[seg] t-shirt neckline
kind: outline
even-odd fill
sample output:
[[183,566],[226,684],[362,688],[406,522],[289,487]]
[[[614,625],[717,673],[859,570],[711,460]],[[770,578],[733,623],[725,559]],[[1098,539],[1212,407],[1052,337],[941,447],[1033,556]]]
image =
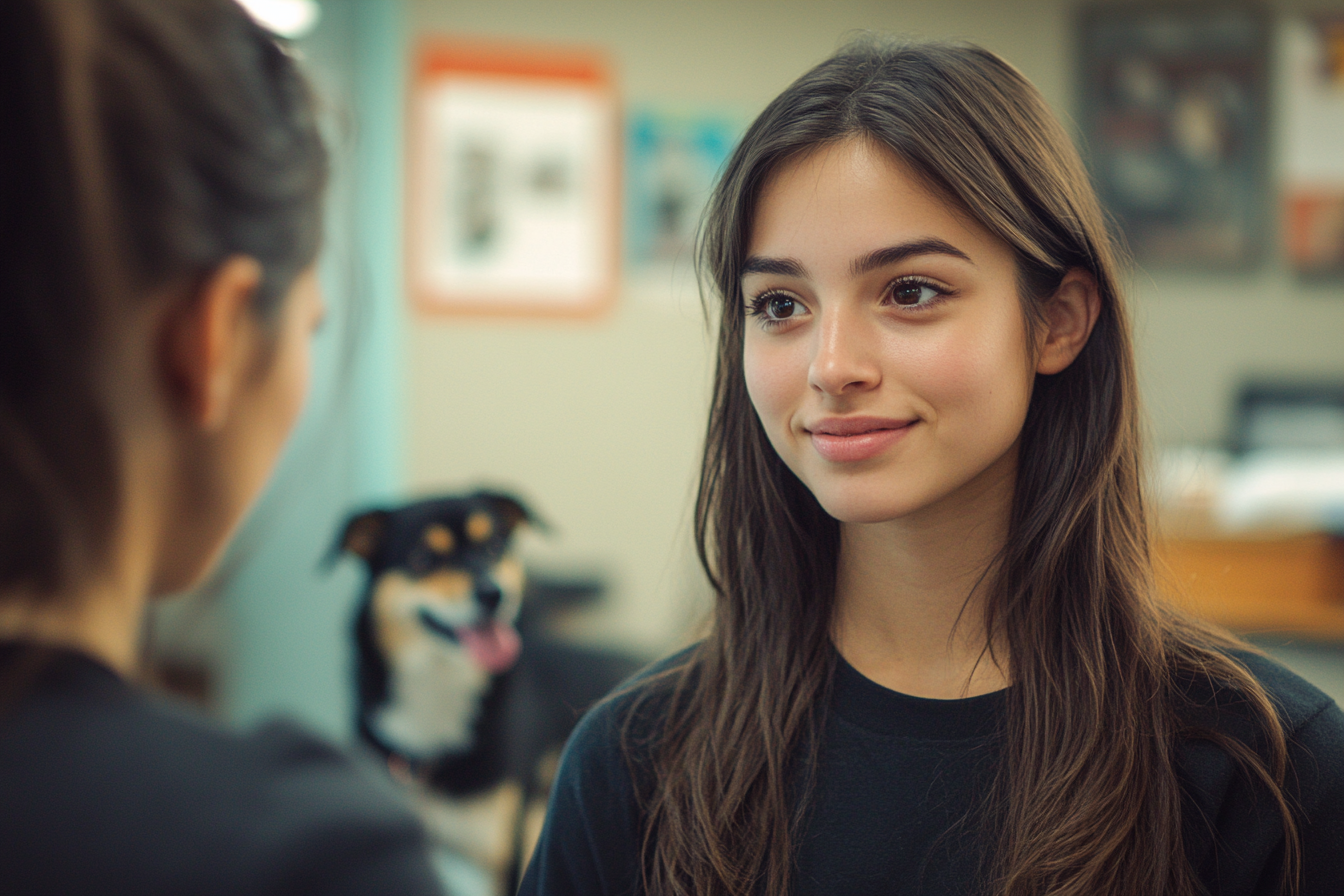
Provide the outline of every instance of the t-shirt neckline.
[[1001,732],[1008,691],[1004,689],[977,696],[955,699],[939,699],[914,696],[891,690],[871,680],[858,671],[837,651],[831,704],[834,712],[846,721],[879,734],[933,740],[952,740],[989,737]]

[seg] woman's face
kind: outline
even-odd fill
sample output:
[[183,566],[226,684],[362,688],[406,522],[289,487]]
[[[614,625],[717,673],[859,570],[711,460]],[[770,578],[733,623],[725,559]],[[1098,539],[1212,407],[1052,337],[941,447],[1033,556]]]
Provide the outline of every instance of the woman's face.
[[251,437],[240,441],[239,466],[240,494],[244,508],[251,505],[267,481],[303,407],[310,383],[312,338],[325,313],[314,267],[310,267],[298,277],[285,299],[274,324],[273,343],[261,360],[262,365],[245,399],[249,406],[240,412],[251,431]]
[[243,311],[248,338],[236,342],[238,381],[227,418],[202,441],[189,442],[186,480],[180,517],[150,589],[155,594],[176,592],[197,584],[209,571],[268,480],[302,408],[309,386],[312,336],[325,311],[313,267],[299,276],[272,321],[261,321],[249,308]]
[[744,374],[751,400],[775,450],[830,514],[842,522],[876,522],[915,517],[961,498],[974,500],[988,489],[1012,488],[1017,446],[1035,374],[1017,287],[1017,267],[1009,246],[921,184],[892,152],[862,138],[818,148],[780,167],[766,183],[758,204],[741,281],[747,316],[744,341]]

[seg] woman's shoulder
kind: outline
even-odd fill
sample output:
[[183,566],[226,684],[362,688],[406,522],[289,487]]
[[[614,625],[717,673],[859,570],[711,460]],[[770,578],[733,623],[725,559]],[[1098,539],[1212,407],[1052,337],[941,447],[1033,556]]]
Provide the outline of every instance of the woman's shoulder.
[[334,746],[290,723],[271,723],[249,734],[238,734],[197,713],[145,693],[87,658],[65,657],[0,717],[0,860],[16,892],[72,892],[111,888],[139,892],[377,892],[391,885],[416,894],[439,892],[427,860],[422,829],[388,783]]
[[[238,732],[191,707],[148,691],[128,681],[92,659],[71,653],[56,658],[0,718],[0,739],[6,756],[19,765],[63,767],[63,773],[50,779],[53,788],[95,789],[106,797],[129,801],[123,810],[196,815],[203,804],[241,812],[273,808],[271,790],[297,786],[314,777],[324,778],[333,791],[358,792],[370,796],[370,804],[397,804],[391,784],[384,785],[362,763],[329,742],[288,721],[272,721],[248,732]],[[166,800],[168,794],[182,794],[181,800]]]
[[[1282,861],[1283,833],[1277,812],[1262,786],[1237,757],[1236,744],[1251,748],[1267,763],[1272,759],[1262,727],[1242,687],[1209,677],[1195,677],[1188,681],[1187,735],[1180,752],[1180,771],[1193,822],[1186,831],[1190,858],[1213,893],[1277,892],[1277,874]],[[1254,651],[1232,649],[1225,653],[1245,668],[1263,688],[1282,726],[1287,748],[1284,790],[1297,822],[1301,851],[1303,896],[1344,893],[1344,714],[1330,696],[1271,658]],[[1266,889],[1248,889],[1256,881]]]
[[552,790],[546,820],[520,891],[520,896],[545,893],[549,896],[591,896],[638,893],[645,785],[651,781],[654,747],[661,733],[674,686],[694,660],[694,646],[644,668],[585,713],[566,744]]
[[250,858],[263,876],[286,881],[291,892],[396,893],[439,894],[439,883],[429,864],[426,834],[400,793],[381,769],[358,759],[292,723],[277,720],[238,740],[238,747],[251,770],[255,803],[245,808],[241,854]]
[[430,865],[425,831],[385,772],[288,720],[272,721],[241,735],[172,708],[158,707],[166,727],[176,728],[184,739],[204,746],[192,768],[178,767],[172,785],[199,802],[183,808],[193,826],[205,817],[214,831],[227,832],[236,848],[229,860],[244,871],[244,888],[277,886],[286,892],[396,893],[437,894],[442,890]]
[[586,757],[632,756],[637,759],[646,756],[661,730],[674,687],[686,671],[694,674],[694,659],[698,643],[647,665],[618,686],[585,713],[567,743],[566,754],[575,758]]
[[[1244,668],[1263,689],[1274,709],[1288,738],[1337,738],[1344,742],[1344,717],[1335,701],[1317,687],[1269,656],[1255,650],[1231,648],[1224,651],[1225,655]],[[1213,676],[1188,676],[1184,689],[1189,708],[1189,720],[1195,727],[1212,727],[1250,743],[1257,739],[1252,705],[1241,687]]]
[[563,751],[556,783],[556,788],[569,788],[580,801],[574,808],[582,808],[583,804],[615,801],[634,805],[651,779],[654,748],[662,732],[672,692],[681,674],[693,660],[694,646],[650,664],[630,677],[585,713],[570,736]]
[[[1262,688],[1280,724],[1288,749],[1290,788],[1308,793],[1326,786],[1344,791],[1344,713],[1330,696],[1268,655],[1249,649],[1226,649],[1223,653],[1246,670]],[[1245,687],[1211,674],[1187,675],[1183,686],[1185,707],[1182,720],[1186,733],[1182,759],[1187,775],[1204,790],[1225,788],[1228,780],[1241,774],[1241,766],[1227,746],[1235,741],[1270,759],[1262,719]]]

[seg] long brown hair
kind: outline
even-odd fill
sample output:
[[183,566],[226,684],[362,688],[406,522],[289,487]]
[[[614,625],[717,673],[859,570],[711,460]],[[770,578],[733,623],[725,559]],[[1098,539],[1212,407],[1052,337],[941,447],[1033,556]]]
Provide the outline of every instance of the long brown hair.
[[309,87],[290,54],[232,0],[3,0],[0,11],[0,235],[0,540],[0,592],[17,590],[47,599],[97,568],[110,540],[119,500],[115,436],[97,386],[110,323],[162,286],[204,274],[237,252],[258,259],[265,273],[254,302],[257,313],[270,320],[293,280],[317,255],[327,163]]
[[[987,598],[986,642],[1009,646],[1003,757],[984,819],[986,837],[998,839],[982,883],[993,894],[1096,896],[1153,893],[1190,896],[1202,891],[1182,847],[1182,803],[1175,756],[1181,737],[1204,736],[1219,742],[1271,794],[1281,812],[1286,840],[1285,881],[1296,880],[1296,832],[1284,791],[1286,737],[1263,687],[1225,650],[1238,642],[1176,614],[1156,599],[1142,479],[1136,377],[1115,247],[1079,156],[1035,88],[1007,62],[977,46],[864,38],[803,75],[759,115],[729,160],[707,211],[701,245],[701,266],[722,300],[717,365],[696,515],[697,547],[717,596],[710,635],[648,691],[666,700],[665,721],[653,743],[651,788],[645,797],[644,883],[650,893],[705,896],[787,893],[804,800],[835,661],[830,635],[840,528],[773,451],[748,398],[743,375],[744,308],[739,276],[762,183],[783,161],[823,144],[861,135],[886,146],[930,186],[1007,243],[1017,256],[1023,313],[1033,325],[1068,269],[1091,271],[1101,294],[1101,315],[1082,354],[1061,374],[1037,377],[1023,431],[1010,528]],[[1186,728],[1189,681],[1211,680],[1240,691],[1266,732],[1266,757],[1233,739]]]

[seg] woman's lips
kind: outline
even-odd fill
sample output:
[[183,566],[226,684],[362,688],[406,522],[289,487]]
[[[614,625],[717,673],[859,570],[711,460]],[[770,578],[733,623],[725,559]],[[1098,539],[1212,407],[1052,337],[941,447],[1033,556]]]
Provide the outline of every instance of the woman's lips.
[[840,418],[822,421],[808,430],[815,449],[824,460],[838,463],[862,461],[877,456],[906,435],[918,421],[865,418]]

